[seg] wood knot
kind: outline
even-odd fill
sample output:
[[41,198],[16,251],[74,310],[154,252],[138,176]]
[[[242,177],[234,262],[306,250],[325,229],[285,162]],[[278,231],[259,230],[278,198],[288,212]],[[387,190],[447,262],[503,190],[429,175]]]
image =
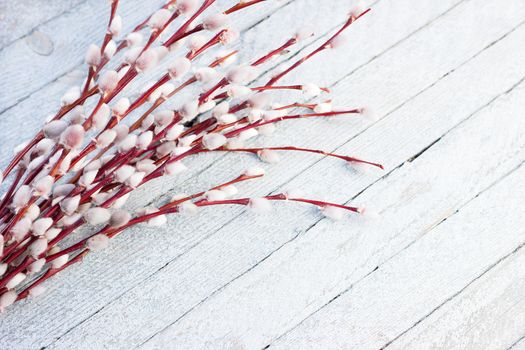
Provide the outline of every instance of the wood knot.
[[25,39],[28,46],[36,53],[43,56],[49,56],[54,50],[54,44],[50,37],[46,34],[39,31],[34,31]]

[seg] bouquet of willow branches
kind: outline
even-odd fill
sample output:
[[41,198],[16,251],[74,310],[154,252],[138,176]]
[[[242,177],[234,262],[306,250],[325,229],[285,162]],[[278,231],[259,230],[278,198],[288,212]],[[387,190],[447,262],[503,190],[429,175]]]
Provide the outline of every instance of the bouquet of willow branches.
[[[329,91],[307,82],[283,85],[278,82],[313,56],[339,45],[341,33],[370,9],[357,5],[350,13],[347,21],[335,34],[310,53],[275,75],[265,85],[251,86],[264,64],[279,55],[285,55],[294,44],[314,34],[306,30],[299,30],[277,47],[248,62],[235,64],[236,50],[217,56],[211,52],[236,40],[239,33],[228,24],[230,16],[266,0],[243,0],[220,13],[207,13],[214,0],[170,0],[126,35],[121,35],[122,19],[117,14],[119,0],[113,0],[106,33],[100,46],[90,45],[84,58],[89,70],[85,82],[66,91],[61,100],[61,107],[32,139],[15,150],[15,156],[0,176],[0,180],[10,178],[0,204],[0,310],[27,296],[36,296],[45,291],[43,282],[67,267],[80,261],[86,254],[104,249],[111,239],[132,225],[147,224],[155,226],[165,224],[167,214],[193,214],[202,206],[241,205],[257,211],[269,210],[271,201],[301,202],[316,206],[328,217],[338,219],[347,211],[360,213],[362,209],[300,197],[291,192],[253,198],[238,196],[235,184],[264,176],[264,170],[258,167],[239,172],[239,176],[201,192],[172,198],[158,208],[148,207],[132,213],[123,208],[132,190],[162,176],[175,176],[185,170],[184,159],[205,152],[245,152],[255,154],[264,162],[278,162],[280,151],[310,152],[377,167],[381,165],[348,156],[292,146],[255,148],[244,146],[247,139],[272,133],[276,123],[294,119],[319,118],[363,113],[363,109],[333,110],[330,102],[292,101],[286,104],[272,104],[271,93],[277,90],[300,90],[309,99]],[[132,100],[120,95],[135,78],[146,74],[163,62],[168,70]],[[192,85],[198,86],[196,97],[184,99],[177,110],[162,108],[164,103]],[[85,226],[92,227],[88,234],[70,242],[74,232]],[[206,62],[204,66],[194,67],[197,58]]]

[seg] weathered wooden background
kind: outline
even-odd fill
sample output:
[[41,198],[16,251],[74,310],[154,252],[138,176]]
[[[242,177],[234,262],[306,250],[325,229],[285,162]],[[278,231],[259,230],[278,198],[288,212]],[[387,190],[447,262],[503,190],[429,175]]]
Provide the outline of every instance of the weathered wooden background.
[[[377,0],[372,12],[348,31],[349,44],[306,65],[288,81],[315,82],[333,89],[337,105],[374,107],[377,120],[343,118],[284,124],[264,144],[313,146],[383,162],[386,171],[363,173],[334,160],[295,154],[282,155],[282,163],[269,167],[266,179],[241,188],[248,194],[261,195],[288,188],[301,188],[312,197],[371,207],[381,215],[375,219],[354,216],[337,223],[322,218],[315,210],[303,206],[277,205],[273,213],[257,217],[241,208],[204,209],[198,217],[172,218],[163,229],[136,228],[118,237],[110,248],[55,278],[47,294],[13,307],[0,316],[0,349],[8,349],[452,349],[525,349],[525,114],[525,0]],[[15,145],[31,136],[47,116],[56,109],[62,92],[80,76],[86,46],[101,39],[108,10],[108,0],[1,0],[0,5],[0,166],[4,166]],[[301,44],[302,50],[309,50],[343,21],[350,4],[349,0],[271,0],[234,18],[243,33],[243,57],[249,58],[281,43],[285,35],[304,22],[316,29],[317,36]],[[247,165],[258,163],[249,156],[220,156],[195,158],[190,171],[177,181],[157,182],[140,191],[132,203],[145,202],[185,188],[201,188],[239,172],[240,159]],[[160,1],[123,0],[121,12],[129,29]]]

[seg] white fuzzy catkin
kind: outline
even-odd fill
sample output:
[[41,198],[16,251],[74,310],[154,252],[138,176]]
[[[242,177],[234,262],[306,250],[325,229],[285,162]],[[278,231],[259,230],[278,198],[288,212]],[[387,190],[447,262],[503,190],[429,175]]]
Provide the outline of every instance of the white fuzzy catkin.
[[261,176],[265,174],[265,170],[263,168],[257,167],[249,167],[244,173],[244,175],[249,176]]
[[26,275],[23,273],[18,273],[12,277],[5,285],[5,287],[9,290],[14,288],[22,282],[22,281],[26,279]]
[[332,106],[331,102],[325,102],[315,105],[314,110],[315,113],[327,113],[332,111]]
[[114,228],[121,227],[127,224],[131,219],[131,215],[127,210],[119,209],[120,210],[115,210],[111,215],[111,217],[109,221],[109,226],[113,227]]
[[122,115],[127,111],[131,104],[129,99],[125,97],[122,97],[113,105],[112,110],[115,114],[120,115]]
[[213,108],[212,112],[212,116],[216,118],[220,116],[229,112],[230,107],[228,102],[226,101],[225,101],[218,104]]
[[175,3],[175,4],[177,12],[184,15],[189,14],[195,12],[197,8],[199,5],[199,1],[197,0],[180,0]]
[[227,196],[226,193],[221,190],[209,190],[211,191],[207,191],[204,195],[207,201],[220,201],[226,199]]
[[102,234],[97,234],[87,239],[86,243],[86,247],[90,250],[94,252],[97,252],[102,250],[106,248],[109,244],[109,239],[106,235]]
[[196,70],[194,75],[197,80],[198,81],[202,83],[207,83],[211,81],[219,76],[219,74],[214,68],[210,67],[202,67]]
[[51,268],[54,269],[58,269],[62,267],[67,263],[69,259],[69,255],[67,254],[65,254],[60,256],[51,262]]
[[280,158],[276,151],[265,149],[262,150],[258,151],[257,154],[262,161],[269,163],[278,163],[280,160]]
[[145,131],[138,136],[136,144],[136,147],[143,150],[146,150],[152,141],[154,136],[152,131]]
[[258,132],[255,128],[252,128],[241,131],[237,137],[243,141],[245,141],[251,138],[258,136]]
[[81,125],[75,124],[77,125],[72,125],[66,128],[62,133],[60,137],[60,143],[69,149],[76,149],[80,147],[83,143],[85,135],[85,130]]
[[52,239],[56,238],[61,231],[61,229],[53,227],[49,229],[48,229],[44,235],[44,237],[48,239],[48,241],[52,240]]
[[153,49],[148,49],[142,53],[137,59],[135,62],[135,66],[137,70],[142,71],[147,71],[155,67],[159,61],[159,58],[156,51]]
[[51,139],[55,140],[59,138],[61,134],[68,126],[68,124],[63,120],[56,120],[48,123],[43,127],[43,131],[45,136],[49,139]]
[[174,118],[174,112],[170,110],[164,110],[157,112],[154,116],[154,121],[156,125],[161,126],[166,126],[172,122]]
[[24,239],[31,229],[32,223],[31,219],[25,217],[21,219],[13,226],[11,230],[11,234],[12,234],[15,241],[20,242]]
[[97,174],[98,174],[98,170],[94,170],[86,171],[84,169],[84,172],[82,176],[80,178],[78,182],[79,185],[83,187],[87,187],[91,185],[96,178]]
[[36,260],[32,263],[29,265],[27,269],[29,274],[34,274],[40,272],[44,266],[46,262],[46,260],[45,258],[41,258],[41,259]]
[[170,11],[166,9],[160,9],[151,15],[151,16],[148,21],[148,26],[155,30],[159,30],[160,29],[167,23],[171,16],[172,15]]
[[172,162],[165,165],[164,169],[164,173],[171,176],[179,174],[187,170],[187,167],[181,162]]
[[135,134],[128,134],[123,140],[118,143],[118,148],[120,152],[125,152],[129,151],[136,146],[136,144],[138,136]]
[[102,74],[98,81],[98,85],[100,90],[104,93],[108,93],[112,91],[116,88],[119,81],[118,73],[114,70],[108,70]]
[[249,95],[253,92],[250,88],[242,85],[231,84],[226,87],[227,94],[232,98],[238,98],[243,97]]
[[193,216],[197,214],[199,209],[198,206],[191,202],[187,201],[180,204],[178,207],[179,212],[184,215]]
[[26,185],[22,185],[15,193],[12,200],[12,206],[16,209],[18,209],[26,205],[29,201],[32,195],[32,190],[30,186]]
[[144,48],[145,47],[140,46],[136,46],[128,49],[125,53],[123,58],[125,63],[131,65],[135,63],[139,56],[142,52]]
[[227,197],[231,197],[237,194],[238,192],[238,188],[233,185],[227,185],[220,188],[220,189]]
[[314,34],[314,33],[311,29],[306,27],[302,27],[297,30],[294,36],[294,39],[297,41],[301,41],[313,36]]
[[185,119],[183,120],[190,120],[197,116],[198,114],[198,110],[199,104],[198,100],[193,100],[187,102],[183,104],[179,110],[179,114]]
[[0,266],[0,276],[3,276],[7,270],[8,266],[9,265],[5,263],[1,263]]
[[97,225],[105,223],[110,219],[111,215],[110,211],[108,209],[99,207],[93,207],[95,208],[91,208],[85,213],[84,214],[84,218],[89,224],[93,225]]
[[48,246],[48,242],[46,238],[40,238],[36,240],[29,246],[28,251],[29,255],[33,257],[34,258],[38,258],[41,254],[45,252]]
[[361,0],[357,0],[355,4],[351,10],[349,14],[350,17],[355,18],[359,17],[367,8],[365,1]]
[[224,125],[233,123],[237,121],[237,116],[233,114],[231,114],[227,113],[229,114],[224,114],[216,118],[219,125]]
[[313,97],[317,96],[321,94],[321,88],[318,86],[314,84],[309,83],[301,86],[301,90],[304,92],[307,97]]
[[44,218],[41,218],[33,222],[33,223],[31,227],[32,234],[35,236],[40,236],[44,235],[47,230],[51,227],[53,223],[53,219],[48,217]]
[[34,182],[32,186],[34,191],[34,195],[39,196],[46,197],[46,199],[51,192],[51,191],[54,184],[54,177],[50,176],[51,175],[46,175],[34,181]]
[[132,176],[135,171],[134,167],[130,165],[124,165],[118,169],[114,172],[115,179],[116,181],[121,183],[125,182],[128,178]]
[[205,135],[204,134],[202,141],[203,146],[207,149],[210,150],[214,150],[219,148],[226,144],[227,140],[227,139],[224,135],[216,133],[209,133]]
[[52,198],[62,197],[68,195],[75,187],[75,185],[73,184],[59,184],[54,187],[52,196],[54,197]]
[[75,102],[81,95],[81,91],[79,86],[74,86],[70,88],[62,95],[61,100],[61,102],[62,106],[66,106],[71,104]]
[[173,59],[171,64],[168,69],[169,74],[172,79],[179,79],[183,76],[190,70],[191,66],[191,61],[185,57],[178,57]]
[[115,139],[116,139],[117,133],[113,129],[109,129],[102,132],[97,138],[95,142],[98,149],[99,148],[105,148],[112,144]]
[[96,130],[103,130],[107,124],[109,120],[111,112],[110,108],[107,104],[103,103],[93,116],[92,121],[92,127]]
[[144,178],[146,175],[146,173],[142,172],[135,172],[134,174],[129,177],[126,181],[126,185],[129,187],[133,189],[137,187],[141,184],[144,179]]
[[168,130],[165,136],[165,139],[169,141],[172,141],[178,138],[184,130],[184,126],[180,124],[176,124],[178,125],[175,125]]
[[207,43],[207,39],[206,37],[202,35],[196,34],[191,37],[188,41],[187,45],[189,49],[193,52],[195,52],[201,48]]
[[248,83],[252,80],[256,78],[258,74],[258,69],[253,66],[236,66],[229,70],[226,75],[226,79],[230,82],[234,84],[239,84],[244,85]]
[[108,28],[113,37],[119,36],[120,33],[122,29],[122,19],[119,15],[115,15],[111,22],[110,26]]
[[37,297],[43,294],[48,289],[44,286],[40,285],[36,285],[29,290],[29,295],[32,297]]
[[128,47],[133,47],[137,46],[141,44],[143,40],[143,35],[137,32],[133,32],[129,34],[128,34],[126,38],[126,43]]
[[[239,38],[240,34],[240,33],[237,29],[233,28],[226,28],[221,34],[219,38],[221,44],[223,45],[227,45],[231,44]],[[230,56],[224,61],[221,64],[221,66],[226,66],[234,62],[237,58],[235,53],[234,55]]]
[[76,196],[66,198],[60,202],[60,206],[62,211],[67,215],[70,215],[74,213],[77,209],[80,203],[81,196],[80,195],[76,195]]
[[109,60],[110,59],[113,57],[116,52],[117,48],[115,41],[111,40],[107,43],[107,44],[104,50],[103,54],[105,58]]
[[257,213],[264,213],[272,210],[272,206],[269,200],[265,198],[251,198],[249,201],[248,207],[253,211]]
[[10,291],[3,293],[0,297],[0,312],[4,312],[6,308],[13,304],[16,300],[18,296],[15,291]]
[[321,211],[324,216],[333,220],[340,220],[344,217],[345,213],[345,210],[341,208],[330,205],[327,205],[319,209],[321,210]]
[[[50,138],[44,138],[37,143],[33,149],[34,152],[39,155],[43,155],[48,153],[52,148],[55,144],[55,141]],[[64,128],[67,127],[67,123]],[[60,134],[56,135],[59,136],[59,135]]]
[[97,45],[93,44],[90,44],[86,52],[85,59],[85,63],[91,66],[97,66],[100,64],[101,60],[101,54],[100,49]]

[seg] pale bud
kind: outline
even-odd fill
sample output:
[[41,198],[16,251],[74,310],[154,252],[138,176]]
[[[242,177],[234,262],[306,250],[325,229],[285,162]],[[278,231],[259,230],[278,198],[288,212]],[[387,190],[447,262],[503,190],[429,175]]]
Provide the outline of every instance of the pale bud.
[[227,15],[223,13],[218,13],[209,16],[205,18],[202,22],[204,29],[212,31],[215,30],[221,29],[227,26],[228,24],[229,19]]
[[204,135],[202,141],[203,145],[206,149],[213,150],[217,149],[221,147],[226,144],[227,140],[227,139],[224,135],[216,133],[207,133],[209,134]]
[[122,115],[127,111],[130,106],[130,101],[128,98],[124,97],[118,100],[112,108],[113,112],[118,115]]
[[29,201],[32,195],[32,190],[30,186],[26,185],[22,185],[15,193],[12,200],[12,206],[17,209],[22,207],[26,205]]
[[331,102],[324,102],[319,104],[318,104],[314,107],[313,111],[316,113],[327,113],[332,111],[332,106]]
[[44,286],[40,285],[35,285],[37,286],[33,286],[29,291],[29,295],[34,298],[39,296],[43,294],[48,289]]
[[98,85],[100,90],[104,93],[108,93],[112,91],[117,87],[119,80],[118,73],[114,70],[108,70],[102,74],[98,81]]
[[109,243],[109,239],[106,235],[102,234],[96,234],[88,239],[86,242],[86,247],[90,250],[94,252],[97,252],[102,250],[108,247]]
[[158,90],[163,98],[168,98],[173,91],[174,93],[175,87],[175,85],[171,83],[166,83],[162,85],[161,85]]
[[33,186],[34,191],[34,195],[39,196],[46,197],[50,194],[55,181],[54,177],[50,176],[51,175],[46,175],[34,181]]
[[105,223],[110,219],[111,214],[109,210],[105,208],[99,207],[93,207],[95,208],[91,208],[85,213],[84,214],[84,218],[89,224],[93,225],[97,225]]
[[17,300],[18,296],[15,291],[7,291],[0,296],[0,312],[4,312],[6,308],[13,304],[16,300]]
[[243,85],[246,84],[257,77],[258,73],[258,69],[253,66],[236,66],[229,70],[226,75],[226,79],[230,82],[234,84],[239,84]]
[[228,103],[229,102],[225,101],[220,103],[212,109],[212,116],[216,118],[224,114],[228,113],[230,108]]
[[176,147],[176,146],[175,142],[171,141],[167,142],[165,142],[156,148],[156,153],[159,157],[163,157],[171,153]]
[[179,162],[173,162],[166,164],[166,166],[164,168],[164,173],[171,176],[172,175],[176,175],[183,172],[187,170],[187,168],[183,163]]
[[9,290],[14,288],[18,285],[23,281],[25,280],[26,276],[24,273],[18,273],[12,277],[10,281],[5,284],[5,287]]
[[112,207],[118,209],[118,208],[122,208],[125,205],[131,194],[130,192],[129,192],[124,195],[120,197],[113,202]]
[[197,0],[180,0],[175,3],[175,4],[177,12],[184,15],[189,14],[195,12],[197,8],[199,5],[199,1]]
[[136,147],[143,150],[147,149],[153,139],[153,132],[151,131],[145,131],[138,136],[136,144]]
[[321,211],[324,216],[333,220],[340,220],[344,217],[345,211],[344,209],[337,207],[329,205],[327,205],[319,209],[321,210]]
[[35,236],[43,236],[47,230],[51,227],[53,223],[53,219],[48,217],[44,218],[41,218],[33,222],[32,226],[31,227],[32,234]]
[[119,35],[121,31],[122,27],[122,19],[119,15],[115,15],[111,22],[111,23],[108,29],[109,29],[109,31],[112,35],[114,37]]
[[36,220],[40,214],[40,210],[39,206],[35,203],[31,205],[30,205],[26,211],[25,215],[23,215],[31,220]]
[[63,120],[55,120],[46,124],[43,128],[44,135],[49,139],[58,139],[63,131],[68,127],[68,124]]
[[328,48],[335,49],[342,47],[346,42],[347,40],[345,36],[344,35],[340,35],[332,39],[328,45]]
[[25,217],[21,219],[11,228],[11,233],[16,242],[20,242],[25,238],[31,228],[32,222],[29,218]]
[[110,59],[113,57],[116,52],[117,48],[115,41],[111,40],[107,43],[103,53],[105,58],[109,60]]
[[66,106],[71,104],[75,102],[76,100],[80,98],[81,94],[81,92],[80,87],[76,86],[74,86],[67,90],[61,98],[61,104],[62,106]]
[[178,79],[185,75],[189,70],[191,67],[191,61],[185,57],[176,57],[172,62],[168,69],[170,77],[173,79]]
[[40,238],[36,240],[29,246],[28,251],[29,255],[35,258],[39,257],[42,254],[47,250],[48,244],[47,239],[43,238]]
[[190,120],[197,116],[198,112],[199,105],[198,100],[194,100],[184,103],[182,106],[179,110],[179,114],[186,120]]
[[142,43],[143,39],[143,35],[137,32],[133,32],[129,34],[128,34],[126,38],[126,43],[128,47],[134,47],[138,46]]
[[280,157],[279,156],[276,152],[272,150],[265,149],[257,152],[257,154],[262,161],[269,163],[277,163],[280,161]]
[[[224,45],[228,45],[232,43],[238,39],[240,35],[239,31],[237,29],[233,28],[229,28],[224,31],[221,34],[219,38],[221,44]],[[229,57],[224,61],[223,61],[221,65],[227,65],[234,62],[236,59],[235,55]]]
[[29,274],[34,274],[40,272],[44,266],[46,262],[46,259],[44,258],[40,258],[42,259],[39,259],[30,264],[27,269]]
[[134,167],[130,165],[123,165],[123,166],[116,170],[114,173],[115,178],[117,182],[121,182],[121,183],[125,182],[128,178],[132,176],[135,171]]
[[349,14],[349,17],[356,18],[360,16],[361,14],[367,10],[367,7],[365,1],[359,0],[358,0],[354,6],[351,10]]
[[319,95],[320,93],[321,95],[321,91],[320,87],[314,84],[308,83],[310,84],[305,84],[301,86],[301,88],[304,94],[308,97],[314,97]]
[[199,82],[203,83],[207,83],[211,81],[219,76],[219,74],[214,68],[208,67],[204,67],[197,69],[195,72],[195,77]]
[[205,36],[196,34],[198,35],[191,36],[188,42],[188,47],[191,51],[195,52],[196,51],[202,47],[207,43],[207,40]]
[[48,229],[44,235],[45,238],[49,240],[48,241],[52,240],[57,237],[60,233],[61,231],[61,229],[53,227],[49,229]]
[[165,110],[157,112],[154,116],[154,121],[156,125],[161,126],[166,126],[172,122],[174,118],[174,112],[170,110]]
[[265,170],[263,168],[257,167],[249,167],[244,173],[244,175],[249,176],[261,176],[265,174]]
[[61,197],[68,195],[75,187],[75,185],[73,184],[59,184],[55,186],[53,190],[53,196],[54,198]]
[[220,189],[227,197],[231,197],[237,194],[238,193],[238,189],[233,185],[227,185],[220,188]]
[[158,30],[165,26],[165,25],[168,21],[172,15],[170,11],[166,9],[160,9],[155,12],[151,16],[148,21],[148,26],[152,28],[154,30]]
[[165,139],[169,141],[172,141],[178,138],[184,130],[184,126],[180,124],[176,124],[178,125],[175,125],[168,130],[165,136]]
[[272,210],[272,206],[269,200],[265,198],[251,198],[249,201],[248,207],[253,211],[257,213],[264,213]]
[[153,49],[148,49],[142,53],[135,62],[135,65],[138,71],[146,71],[151,69],[155,67],[159,61],[159,58],[157,52]]
[[92,121],[92,125],[94,129],[99,130],[103,130],[107,124],[109,120],[111,112],[111,110],[108,105],[104,103],[100,107],[93,116]]
[[131,188],[135,188],[139,186],[142,182],[143,181],[145,176],[146,176],[146,173],[142,172],[135,172],[134,174],[129,177],[126,181],[126,185],[130,187]]
[[224,114],[216,118],[218,123],[218,124],[223,125],[234,123],[237,121],[237,116],[233,114],[231,114],[227,113],[229,114]]
[[120,152],[125,152],[129,151],[135,147],[136,145],[137,140],[138,136],[135,134],[128,134],[123,140],[118,143],[118,148]]
[[[55,141],[49,138],[44,138],[37,143],[33,149],[36,154],[41,155],[47,154],[52,148],[55,144]],[[60,133],[56,136],[59,137]],[[67,123],[64,128],[67,127]]]
[[154,171],[157,167],[152,159],[145,159],[138,161],[135,165],[137,171],[147,173],[145,174],[149,174]]
[[251,88],[241,85],[240,85],[231,84],[227,86],[226,90],[229,97],[234,98],[238,98],[246,96],[252,94],[252,92]]
[[149,128],[153,125],[154,121],[154,119],[153,115],[150,114],[142,121],[141,126],[142,129],[145,130]]
[[79,124],[85,121],[86,117],[84,113],[84,107],[81,105],[77,105],[71,110],[70,115],[70,122],[73,124]]
[[88,171],[84,171],[78,182],[79,185],[83,187],[89,187],[93,182],[95,180],[98,173],[98,170],[92,170]]
[[135,63],[139,56],[142,52],[144,48],[145,47],[139,46],[134,46],[136,47],[129,48],[125,53],[123,58],[126,63],[130,65]]
[[244,146],[244,141],[241,139],[237,137],[233,137],[235,138],[229,138],[227,143],[226,146],[227,149],[236,149],[243,148]]
[[9,265],[5,263],[1,263],[0,266],[0,276],[3,276],[7,270],[8,266]]
[[86,52],[85,59],[85,63],[91,66],[97,66],[100,64],[101,60],[101,56],[100,49],[98,46],[94,44],[90,44]]
[[68,261],[69,260],[69,256],[68,254],[64,254],[55,259],[51,262],[51,269],[59,269],[65,265]]
[[60,206],[62,211],[67,215],[70,215],[74,213],[77,209],[80,203],[81,196],[80,195],[76,195],[76,196],[66,198],[60,202]]
[[178,206],[178,210],[181,214],[186,215],[192,216],[197,214],[199,209],[198,206],[191,202],[187,201],[188,202],[184,202],[179,205]]
[[69,149],[74,149],[78,148],[82,145],[84,140],[85,132],[84,128],[80,125],[71,125],[65,129],[62,133],[60,137],[60,143]]
[[127,125],[123,124],[118,124],[111,130],[114,130],[116,133],[116,137],[115,142],[119,143],[127,137],[129,133],[129,128]]
[[106,130],[101,133],[97,138],[96,140],[96,144],[97,148],[105,148],[111,145],[115,139],[117,134],[113,129],[109,129],[111,130]]
[[271,98],[269,94],[267,93],[262,92],[251,96],[248,100],[248,105],[249,103],[250,107],[258,109],[262,109],[266,107],[271,104]]
[[207,201],[218,201],[225,200],[226,198],[226,193],[221,190],[209,190],[211,191],[207,191],[204,195]]
[[111,217],[109,221],[109,226],[114,228],[121,227],[127,224],[131,219],[131,215],[128,211],[124,210],[115,210],[111,215]]

